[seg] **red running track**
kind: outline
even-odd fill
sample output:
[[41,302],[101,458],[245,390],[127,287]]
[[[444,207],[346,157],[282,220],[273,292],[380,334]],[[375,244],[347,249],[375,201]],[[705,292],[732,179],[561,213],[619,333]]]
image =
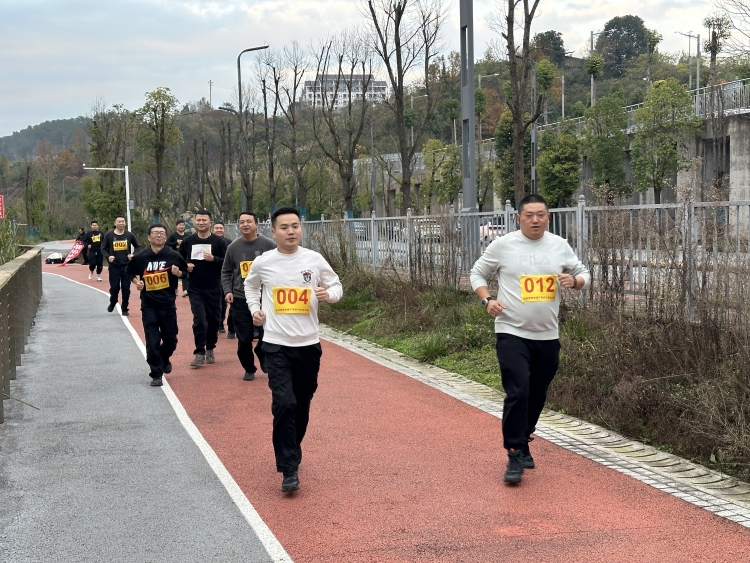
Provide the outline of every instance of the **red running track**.
[[[750,562],[750,534],[749,530],[538,438],[532,446],[538,468],[526,471],[522,485],[510,488],[501,483],[505,462],[498,419],[397,372],[374,363],[332,343],[323,342],[323,361],[300,471],[301,490],[293,496],[280,493],[281,476],[276,473],[271,443],[270,391],[264,374],[246,383],[235,354],[236,342],[220,335],[215,364],[191,370],[188,365],[192,357],[191,315],[187,298],[178,298],[179,345],[173,361],[174,371],[166,378],[192,419],[281,544],[296,562],[487,562],[510,561],[545,562]],[[77,265],[63,267],[47,266],[43,269],[107,291],[108,282],[87,281],[87,269]],[[142,337],[139,308],[134,300],[129,320]],[[148,384],[148,368],[143,361],[144,386]]]

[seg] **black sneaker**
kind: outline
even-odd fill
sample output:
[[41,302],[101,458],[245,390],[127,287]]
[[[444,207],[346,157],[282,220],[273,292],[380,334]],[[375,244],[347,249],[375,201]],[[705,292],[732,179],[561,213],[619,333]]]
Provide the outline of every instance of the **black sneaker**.
[[127,317],[129,316],[129,314],[128,310],[122,310],[122,316]]
[[299,480],[297,471],[293,471],[295,472],[284,473],[282,484],[282,492],[288,492],[295,491],[299,489]]
[[510,484],[517,484],[521,482],[521,479],[524,468],[521,461],[521,452],[517,450],[511,449],[508,453],[508,462],[505,474],[504,475],[504,482]]
[[219,333],[225,333],[226,331],[224,326],[221,326],[218,330]]
[[172,366],[171,362],[168,362],[164,365],[163,370],[165,374],[168,374],[172,372]]
[[520,455],[520,460],[522,465],[524,469],[531,469],[535,468],[535,464],[534,460],[529,451],[524,451],[519,451]]
[[115,304],[114,303],[110,303],[107,308],[107,309],[108,312],[112,312],[114,310],[115,306]]
[[236,337],[236,333],[234,332],[230,332],[227,334],[227,338],[230,339],[235,339]]
[[243,377],[243,380],[247,381],[251,381],[254,380],[255,376],[254,372],[250,372],[246,371]]
[[157,378],[152,378],[152,380],[150,384],[152,386],[162,386],[163,384],[162,376]]

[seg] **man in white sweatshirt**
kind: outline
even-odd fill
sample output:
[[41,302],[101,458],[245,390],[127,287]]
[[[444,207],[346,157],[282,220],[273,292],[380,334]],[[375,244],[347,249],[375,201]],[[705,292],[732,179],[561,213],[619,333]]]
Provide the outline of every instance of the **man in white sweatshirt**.
[[272,214],[272,234],[278,246],[255,258],[244,284],[246,300],[256,326],[264,326],[264,340],[262,344],[272,397],[273,430],[272,436],[277,470],[283,474],[282,491],[289,492],[299,489],[298,468],[302,457],[301,444],[307,428],[311,400],[316,389],[322,351],[318,331],[318,302],[337,302],[344,292],[337,275],[323,257],[317,252],[301,247],[302,227],[298,211],[290,207],[281,207]]
[[[504,446],[508,451],[509,460],[503,481],[510,484],[520,483],[524,468],[530,469],[535,466],[528,445],[546,400],[547,390],[558,369],[559,361],[558,318],[561,288],[582,290],[590,280],[589,272],[564,239],[547,231],[549,215],[546,200],[533,193],[520,200],[518,216],[520,230],[495,239],[472,267],[470,278],[472,288],[490,315],[495,317],[496,349],[505,395],[502,425]],[[487,280],[496,274],[498,282],[497,300],[491,296]]]

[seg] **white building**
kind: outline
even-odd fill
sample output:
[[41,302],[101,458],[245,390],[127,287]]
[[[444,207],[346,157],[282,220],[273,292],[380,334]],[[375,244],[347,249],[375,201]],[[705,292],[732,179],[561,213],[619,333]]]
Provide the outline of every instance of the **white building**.
[[340,76],[331,74],[317,75],[315,80],[305,81],[303,98],[308,105],[322,106],[325,99],[328,106],[335,97],[334,107],[338,109],[347,105],[349,97],[349,80],[351,80],[351,91],[353,100],[358,100],[363,98],[364,83],[369,80],[364,97],[374,103],[385,101],[388,96],[388,87],[385,81],[375,80],[371,75],[367,76],[362,74],[349,76],[344,75]]

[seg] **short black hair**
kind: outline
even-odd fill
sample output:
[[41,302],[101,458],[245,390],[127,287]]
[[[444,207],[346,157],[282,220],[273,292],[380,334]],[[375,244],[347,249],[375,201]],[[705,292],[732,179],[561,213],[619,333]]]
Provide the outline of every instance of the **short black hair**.
[[206,215],[210,218],[208,219],[212,219],[212,215],[211,214],[208,210],[203,209],[195,212],[194,211],[194,216],[201,215]]
[[115,222],[118,218],[126,219],[124,215],[119,214],[114,217]]
[[185,221],[182,219],[178,219],[175,224],[176,226],[181,224],[185,224]]
[[96,220],[92,220],[90,223],[91,225],[96,224],[98,225],[98,221]]
[[220,220],[216,220],[218,221],[214,221],[213,226],[220,225],[225,226],[224,222]]
[[244,215],[252,216],[256,224],[260,223],[259,222],[257,215],[253,212],[246,211],[242,211],[238,216],[238,220]]
[[534,194],[527,195],[520,201],[518,211],[519,215],[522,211],[523,207],[527,204],[536,203],[540,203],[544,204],[545,208],[549,209],[547,201],[540,195]]
[[271,219],[272,226],[275,227],[276,220],[278,216],[288,214],[293,214],[300,218],[300,215],[297,209],[289,206],[285,206],[278,209],[272,214]]
[[85,228],[83,227],[79,227],[79,230],[81,230],[85,231]]
[[163,224],[159,223],[153,223],[155,224],[151,224],[148,229],[148,235],[150,235],[153,229],[158,228],[163,228],[166,234],[167,229],[166,228]]

